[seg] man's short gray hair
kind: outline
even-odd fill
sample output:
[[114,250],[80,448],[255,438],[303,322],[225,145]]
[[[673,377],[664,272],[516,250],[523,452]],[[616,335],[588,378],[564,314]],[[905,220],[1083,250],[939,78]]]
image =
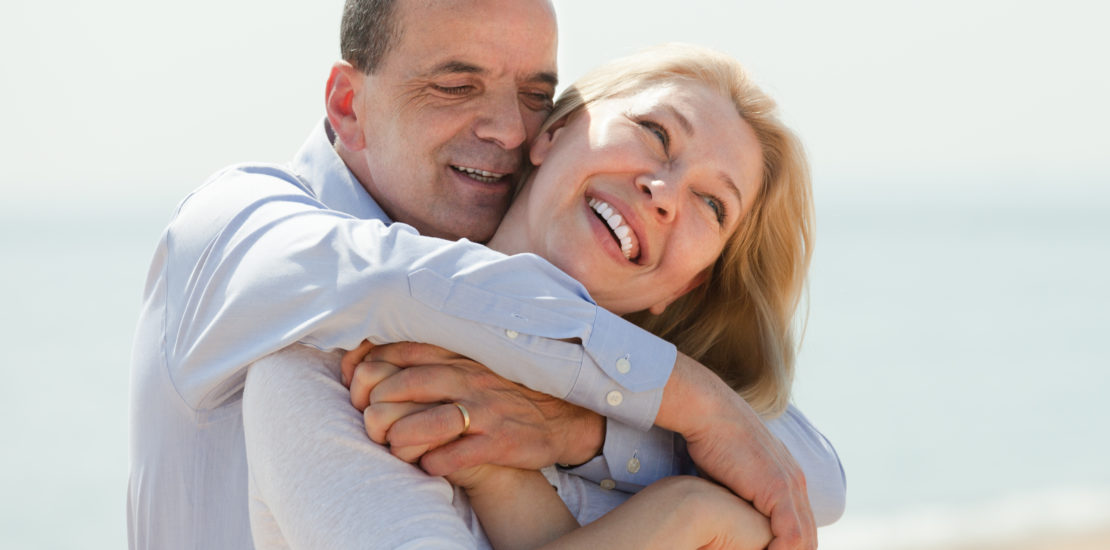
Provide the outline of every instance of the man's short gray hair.
[[397,0],[347,0],[344,7],[341,24],[340,45],[342,58],[360,71],[367,74],[374,72],[390,48],[400,40],[402,29],[396,13]]

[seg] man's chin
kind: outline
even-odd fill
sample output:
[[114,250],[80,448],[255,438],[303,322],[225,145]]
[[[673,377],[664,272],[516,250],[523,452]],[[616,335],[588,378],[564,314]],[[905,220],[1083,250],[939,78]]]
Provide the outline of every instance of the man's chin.
[[452,218],[439,220],[431,230],[422,234],[450,240],[456,240],[464,238],[474,242],[486,243],[493,236],[506,210],[504,206],[488,207],[460,204],[451,207],[451,212],[457,215]]

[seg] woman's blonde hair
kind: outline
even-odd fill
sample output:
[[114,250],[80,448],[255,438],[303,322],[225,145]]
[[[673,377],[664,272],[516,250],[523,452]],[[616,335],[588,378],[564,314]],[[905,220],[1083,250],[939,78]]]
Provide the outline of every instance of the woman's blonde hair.
[[628,315],[629,319],[657,335],[676,344],[679,350],[709,367],[749,402],[756,411],[768,417],[780,415],[788,404],[795,360],[794,316],[801,299],[812,251],[814,220],[809,169],[800,141],[778,118],[776,103],[755,84],[741,65],[730,56],[705,48],[682,44],[664,44],[601,66],[577,81],[562,94],[541,131],[599,101],[632,94],[653,85],[677,81],[698,82],[730,99],[743,120],[753,128],[761,147],[763,163],[761,188],[751,209],[707,273],[706,282],[669,306],[658,317],[646,311]]

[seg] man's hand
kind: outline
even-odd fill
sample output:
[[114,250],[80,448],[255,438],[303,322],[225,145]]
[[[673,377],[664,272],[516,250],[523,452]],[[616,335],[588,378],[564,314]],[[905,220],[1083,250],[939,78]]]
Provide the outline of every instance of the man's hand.
[[785,447],[765,427],[750,406],[708,369],[680,353],[674,370],[664,390],[664,397],[655,423],[659,426],[679,433],[686,439],[690,456],[705,473],[754,505],[756,509],[770,518],[774,538],[768,550],[811,550],[817,547],[816,528],[808,498],[804,474]]
[[[587,461],[598,453],[603,441],[604,419],[597,414],[503,379],[482,365],[441,348],[425,344],[399,343],[370,348],[367,344],[349,353],[343,360],[343,377],[351,389],[352,404],[364,411],[368,436],[380,443],[389,443],[394,454],[409,461],[419,458],[421,467],[431,475],[447,475],[461,469],[488,463],[525,469],[537,469],[555,462],[576,464]],[[461,403],[469,413],[471,424],[464,437],[459,437],[463,427],[462,413],[453,403]]]

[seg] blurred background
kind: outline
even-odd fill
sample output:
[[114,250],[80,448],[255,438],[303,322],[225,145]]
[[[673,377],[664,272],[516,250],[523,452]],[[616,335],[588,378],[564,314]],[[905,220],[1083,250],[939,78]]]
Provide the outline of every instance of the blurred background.
[[[811,153],[818,210],[818,239],[811,279],[808,323],[794,400],[836,445],[848,475],[848,510],[839,524],[821,530],[822,549],[1110,548],[1110,357],[1104,334],[1110,327],[1110,119],[1106,4],[1092,1],[769,1],[559,0],[561,77],[565,84],[604,60],[662,41],[688,41],[715,47],[741,59],[775,98]],[[323,113],[324,80],[336,53],[341,0],[160,3],[154,1],[6,3],[0,22],[0,185],[0,248],[2,269],[0,424],[5,442],[0,461],[0,548],[125,548],[129,345],[150,254],[176,202],[218,168],[236,161],[288,161]]]

